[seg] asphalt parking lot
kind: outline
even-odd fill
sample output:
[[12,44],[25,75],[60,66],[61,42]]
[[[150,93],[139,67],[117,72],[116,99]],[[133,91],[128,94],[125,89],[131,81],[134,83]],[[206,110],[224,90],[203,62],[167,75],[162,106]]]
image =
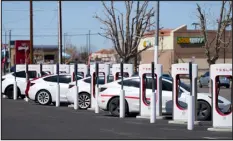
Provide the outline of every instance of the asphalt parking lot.
[[2,99],[2,139],[232,139],[232,132],[213,132],[207,131],[207,127],[211,127],[211,122],[203,122],[203,124],[195,127],[194,131],[188,131],[186,125],[181,125],[167,124],[170,119],[162,120],[157,120],[155,124],[150,124],[149,120],[143,119],[136,119],[135,117],[131,117],[123,119],[118,118],[109,116],[109,114],[105,112],[101,112],[100,114],[95,114],[94,111],[74,111],[73,108],[69,108],[65,105],[60,107],[50,106],[40,106],[33,102],[26,102],[22,100],[16,100]]

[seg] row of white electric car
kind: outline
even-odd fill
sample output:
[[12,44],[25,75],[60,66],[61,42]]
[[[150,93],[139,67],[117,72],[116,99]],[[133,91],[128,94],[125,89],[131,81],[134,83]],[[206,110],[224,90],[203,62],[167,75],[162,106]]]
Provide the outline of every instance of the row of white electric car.
[[[29,81],[27,84],[25,79],[26,75],[25,71],[19,71],[15,73],[10,73],[2,77],[2,94],[4,94],[9,98],[13,98],[13,84],[16,76],[17,85],[18,89],[18,94],[22,99],[26,96],[31,100],[35,101],[42,105],[48,105],[56,102],[56,95],[57,89],[56,85],[57,81],[57,77],[59,76],[60,93],[60,102],[69,103],[74,103],[75,89],[74,91],[75,81],[71,82],[71,74],[49,74],[46,72],[42,72],[41,77],[37,77],[36,71],[29,71]],[[98,98],[98,105],[101,109],[105,111],[109,111],[113,116],[119,116],[119,97],[121,88],[121,84],[123,84],[125,92],[126,106],[126,114],[135,113],[139,113],[139,108],[140,104],[139,100],[140,96],[140,80],[138,76],[134,76],[122,79],[124,80],[119,79],[113,82],[112,75],[108,82],[110,83],[105,83],[104,76],[100,75],[98,81],[100,88],[100,92]],[[87,109],[91,107],[91,77],[84,78],[80,75],[77,76],[79,91],[79,109]],[[173,91],[173,82],[171,77],[162,77],[162,114],[172,114],[173,103],[172,99]],[[211,94],[205,93],[197,93],[197,102],[198,120],[208,120],[211,116]],[[179,90],[180,94],[179,101],[185,105],[187,105],[187,97],[190,93],[190,87],[184,83],[180,83]],[[230,108],[231,102],[224,98],[219,95],[218,101],[219,107],[223,113],[229,112]],[[147,76],[146,87],[146,98],[149,103],[150,101],[150,96],[152,89],[152,80],[151,76]],[[155,83],[155,88],[157,86]]]

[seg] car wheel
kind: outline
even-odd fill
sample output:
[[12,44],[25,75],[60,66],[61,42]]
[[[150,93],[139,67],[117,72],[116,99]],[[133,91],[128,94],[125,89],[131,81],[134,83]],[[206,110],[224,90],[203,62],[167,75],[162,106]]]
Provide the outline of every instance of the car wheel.
[[[116,97],[112,99],[111,100],[109,103],[108,108],[111,115],[118,117],[120,113],[120,106],[119,97]],[[126,100],[125,103],[125,113],[127,116],[129,112],[128,111],[128,105]]]
[[14,87],[12,86],[10,86],[6,89],[5,94],[8,98],[9,99],[13,99],[13,97]]
[[197,117],[198,121],[204,121],[210,119],[211,115],[211,108],[208,102],[204,101],[198,101],[197,104]]
[[84,110],[88,109],[91,105],[91,99],[90,94],[86,93],[80,93],[79,96],[79,109]]
[[38,92],[36,96],[36,100],[39,104],[44,105],[50,105],[52,100],[51,95],[48,91],[44,90],[42,90]]
[[226,85],[226,88],[230,88],[230,86],[228,85]]

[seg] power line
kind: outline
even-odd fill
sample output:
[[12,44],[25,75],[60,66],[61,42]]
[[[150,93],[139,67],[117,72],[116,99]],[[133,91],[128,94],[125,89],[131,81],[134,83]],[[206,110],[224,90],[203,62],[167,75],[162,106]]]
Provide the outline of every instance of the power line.
[[[39,37],[44,36],[42,37],[48,36],[46,37],[53,36],[59,36],[56,34],[51,35],[53,34],[49,35],[32,35],[35,37]],[[68,36],[87,36],[88,34],[67,34],[69,35],[65,35]],[[13,36],[31,36],[29,35],[18,35],[14,34],[16,35],[10,35]],[[99,35],[99,33],[91,33],[93,34],[89,34],[91,35]],[[4,36],[6,35],[1,35]],[[101,34],[101,33],[100,32],[100,34]]]
[[[73,27],[65,28],[65,27],[62,29],[75,30],[88,30],[99,29],[101,28],[71,28]],[[47,30],[57,30],[57,28],[56,28],[42,27],[40,28],[33,28],[34,30],[38,29],[36,30],[44,30],[42,29]],[[17,30],[22,30],[31,29],[29,28],[17,28],[11,27],[13,28],[9,27],[8,28],[8,29]]]
[[[30,9],[19,9],[17,10],[3,10],[3,12],[29,12]],[[57,11],[55,10],[47,10],[42,9],[38,10],[33,10],[33,12],[39,12],[40,11],[44,12],[53,11]]]

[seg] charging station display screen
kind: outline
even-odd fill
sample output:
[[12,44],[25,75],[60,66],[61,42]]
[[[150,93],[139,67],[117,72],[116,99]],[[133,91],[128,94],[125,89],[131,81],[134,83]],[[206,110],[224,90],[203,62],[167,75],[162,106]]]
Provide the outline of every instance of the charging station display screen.
[[[216,99],[214,100],[216,104],[216,108],[215,106],[217,112],[221,115],[227,115],[231,113],[232,113],[232,103],[229,103],[227,106],[226,104],[224,109],[223,105],[224,101],[222,101],[219,97],[219,96],[226,97],[226,96],[229,92],[231,94],[229,98],[228,99],[231,99],[232,93],[230,88],[232,84],[232,76],[216,76],[215,81],[216,86],[215,87]],[[232,100],[228,100],[230,101]]]

